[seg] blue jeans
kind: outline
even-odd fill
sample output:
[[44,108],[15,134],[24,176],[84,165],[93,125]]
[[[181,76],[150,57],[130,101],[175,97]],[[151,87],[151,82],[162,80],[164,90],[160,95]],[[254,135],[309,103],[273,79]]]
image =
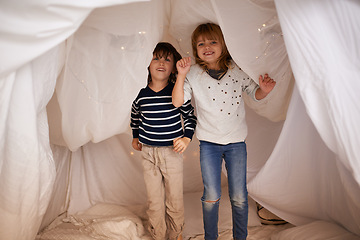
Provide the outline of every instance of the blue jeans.
[[248,211],[248,204],[246,179],[247,163],[247,154],[245,142],[241,142],[224,145],[204,141],[200,141],[200,162],[203,181],[204,186],[204,190],[202,198],[203,218],[205,234],[205,240],[218,239],[218,215],[221,192],[221,182],[222,160],[224,159],[228,177],[228,187],[232,210],[233,230],[233,239],[246,239],[247,235]]

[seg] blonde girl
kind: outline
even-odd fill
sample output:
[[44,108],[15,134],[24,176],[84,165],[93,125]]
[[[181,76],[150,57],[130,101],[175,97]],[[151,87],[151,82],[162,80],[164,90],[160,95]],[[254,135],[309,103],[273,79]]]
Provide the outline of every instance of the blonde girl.
[[222,162],[224,159],[227,172],[229,194],[232,208],[233,234],[233,239],[247,239],[248,204],[246,180],[247,156],[245,140],[247,135],[247,126],[245,120],[244,102],[242,96],[243,92],[249,95],[256,101],[265,98],[275,86],[275,81],[266,74],[259,77],[259,85],[255,82],[233,62],[225,43],[221,29],[217,24],[207,23],[198,26],[193,32],[191,40],[196,64],[191,67],[191,57],[184,58],[177,62],[178,75],[173,92],[173,106],[180,106],[194,97],[198,121],[196,131],[196,135],[200,142],[200,162],[204,189],[202,198],[203,218],[205,234],[205,240],[218,239],[218,212],[221,193],[221,178]]

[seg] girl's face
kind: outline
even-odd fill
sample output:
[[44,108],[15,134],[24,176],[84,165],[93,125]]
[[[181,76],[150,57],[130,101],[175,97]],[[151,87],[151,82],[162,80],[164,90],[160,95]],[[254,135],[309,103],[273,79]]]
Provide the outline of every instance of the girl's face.
[[165,80],[167,81],[170,75],[173,71],[174,63],[173,54],[169,54],[166,58],[163,54],[161,57],[158,55],[154,54],[149,66],[149,68],[151,76],[152,81],[161,81]]
[[200,59],[207,63],[207,67],[210,69],[218,70],[219,66],[218,61],[222,53],[222,46],[220,42],[216,40],[208,39],[201,36],[199,36],[197,40],[197,53]]

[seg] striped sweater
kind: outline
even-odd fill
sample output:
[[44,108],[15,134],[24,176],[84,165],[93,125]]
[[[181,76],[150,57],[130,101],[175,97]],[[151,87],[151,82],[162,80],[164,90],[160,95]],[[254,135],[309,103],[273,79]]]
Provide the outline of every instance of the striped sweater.
[[[152,146],[172,146],[174,138],[187,137],[191,139],[194,133],[196,125],[196,117],[194,114],[194,109],[189,100],[179,108],[174,107],[172,103],[172,92],[174,85],[173,83],[169,83],[165,88],[158,92],[155,92],[148,87],[141,89],[135,100],[133,101],[131,115],[131,121],[130,125],[132,129],[133,138],[139,138],[140,143]],[[181,115],[184,123],[182,125]]]

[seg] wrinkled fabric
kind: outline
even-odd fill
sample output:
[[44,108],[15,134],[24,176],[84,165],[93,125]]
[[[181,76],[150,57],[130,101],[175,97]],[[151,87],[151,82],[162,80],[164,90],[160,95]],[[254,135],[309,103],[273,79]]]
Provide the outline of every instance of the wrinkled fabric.
[[[248,126],[248,189],[250,196],[278,216],[296,225],[307,224],[315,220],[323,220],[340,225],[346,230],[360,235],[360,151],[359,125],[360,115],[358,100],[360,65],[360,3],[355,0],[336,1],[254,0],[243,1],[225,0],[164,0],[132,2],[118,0],[77,2],[67,1],[43,1],[33,0],[28,2],[4,1],[0,2],[1,20],[0,56],[0,235],[8,239],[33,239],[37,232],[63,212],[73,213],[84,210],[99,202],[127,205],[145,203],[146,195],[139,153],[132,150],[129,123],[131,103],[140,89],[146,85],[147,68],[154,47],[158,41],[170,41],[184,56],[192,56],[190,36],[197,25],[208,21],[218,23],[222,28],[227,46],[236,64],[256,81],[260,74],[267,73],[278,82],[268,97],[258,102],[246,99],[246,118]],[[196,135],[184,155],[184,192],[196,192],[202,189],[199,165],[199,148]]]

